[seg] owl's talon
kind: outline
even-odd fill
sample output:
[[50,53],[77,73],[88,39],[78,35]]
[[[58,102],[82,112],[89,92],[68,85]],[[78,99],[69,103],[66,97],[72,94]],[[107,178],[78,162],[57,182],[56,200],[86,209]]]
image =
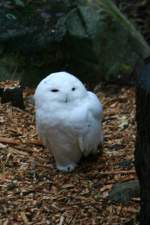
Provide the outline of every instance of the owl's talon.
[[75,169],[76,165],[77,164],[70,164],[65,166],[57,165],[57,169],[64,172],[71,172]]

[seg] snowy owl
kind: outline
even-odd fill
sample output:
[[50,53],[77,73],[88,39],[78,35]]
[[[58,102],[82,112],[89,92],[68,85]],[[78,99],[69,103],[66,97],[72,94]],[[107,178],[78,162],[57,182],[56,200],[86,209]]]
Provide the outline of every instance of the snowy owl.
[[95,94],[87,90],[80,80],[71,74],[64,72],[57,72],[49,75],[40,82],[35,91],[34,100],[35,98],[36,125],[39,136],[43,143],[53,155],[55,159],[57,169],[61,171],[73,171],[82,156],[87,156],[90,154],[94,154],[98,152],[98,145],[103,143],[103,136],[101,124],[102,116],[102,106],[99,100]]

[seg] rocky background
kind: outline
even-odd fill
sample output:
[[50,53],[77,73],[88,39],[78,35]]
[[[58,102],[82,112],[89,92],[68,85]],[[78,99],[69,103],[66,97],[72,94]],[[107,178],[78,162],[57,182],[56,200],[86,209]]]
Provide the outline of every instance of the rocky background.
[[[142,59],[139,53],[139,49],[129,31],[122,26],[108,14],[103,12],[97,3],[92,4],[85,0],[45,0],[41,1],[23,0],[16,0],[6,1],[2,0],[0,3],[0,80],[13,79],[19,79],[23,85],[35,86],[42,78],[52,72],[62,70],[66,70],[77,75],[83,81],[92,85],[98,83],[103,80],[106,81],[111,80],[122,79],[126,81],[133,81],[132,75],[136,65],[140,63]],[[150,7],[148,1],[133,1],[123,0],[123,1],[115,0],[120,10],[129,16],[130,20],[136,23],[147,41],[150,39],[148,29],[150,23],[149,10]]]

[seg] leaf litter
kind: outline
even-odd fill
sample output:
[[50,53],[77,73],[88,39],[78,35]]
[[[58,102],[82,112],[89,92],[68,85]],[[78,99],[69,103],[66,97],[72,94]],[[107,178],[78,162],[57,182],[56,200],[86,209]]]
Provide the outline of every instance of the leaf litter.
[[[102,102],[104,109],[103,127],[104,131],[104,143],[103,154],[82,161],[77,169],[71,173],[64,173],[57,171],[53,158],[45,148],[40,143],[36,134],[35,123],[34,108],[28,98],[35,91],[28,88],[24,92],[24,98],[26,110],[24,111],[14,107],[9,103],[0,105],[0,126],[1,124],[0,136],[0,224],[5,225],[44,225],[48,224],[53,225],[108,225],[137,224],[136,219],[139,212],[139,198],[134,198],[126,204],[118,203],[112,203],[108,198],[109,193],[114,183],[124,182],[137,179],[135,174],[134,163],[127,163],[122,168],[121,163],[125,161],[127,162],[134,161],[134,148],[136,127],[135,124],[135,92],[134,88],[124,87],[120,87],[113,85],[109,85],[96,92]],[[11,81],[0,83],[0,86],[17,86]]]

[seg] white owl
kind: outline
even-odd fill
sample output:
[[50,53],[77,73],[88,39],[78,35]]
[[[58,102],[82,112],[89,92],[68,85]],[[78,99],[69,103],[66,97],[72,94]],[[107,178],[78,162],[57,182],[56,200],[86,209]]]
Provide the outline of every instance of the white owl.
[[79,79],[72,75],[66,72],[58,72],[49,75],[39,83],[36,90],[34,95],[36,111],[36,124],[38,133],[43,143],[54,156],[56,163],[57,168],[62,171],[72,171],[77,165],[82,155],[87,156],[90,154],[94,154],[98,152],[98,145],[103,142],[103,136],[101,124],[102,116],[102,106],[99,100],[95,94],[87,90]]

